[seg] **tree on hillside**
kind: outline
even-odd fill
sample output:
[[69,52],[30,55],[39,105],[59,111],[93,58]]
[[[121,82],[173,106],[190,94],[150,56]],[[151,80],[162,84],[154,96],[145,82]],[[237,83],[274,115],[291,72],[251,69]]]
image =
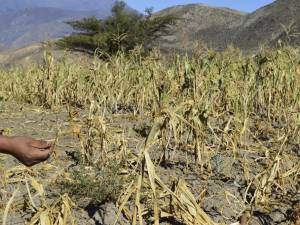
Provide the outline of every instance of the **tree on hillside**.
[[118,1],[112,9],[112,15],[106,19],[100,20],[94,17],[90,18],[86,18],[80,21],[66,22],[77,32],[58,41],[58,45],[64,48],[68,48],[74,50],[82,51],[93,54],[96,49],[99,49],[104,52],[110,54],[114,54],[119,51],[127,52],[139,45],[145,46],[155,40],[158,36],[167,34],[169,31],[169,27],[178,19],[173,16],[152,16],[152,9],[145,10],[147,14],[145,16],[126,9],[126,4],[122,1]]

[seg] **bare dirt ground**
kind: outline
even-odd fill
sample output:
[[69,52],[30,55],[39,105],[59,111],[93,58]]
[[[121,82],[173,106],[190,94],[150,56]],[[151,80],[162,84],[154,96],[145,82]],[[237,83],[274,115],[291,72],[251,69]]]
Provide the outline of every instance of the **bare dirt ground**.
[[[51,112],[41,108],[28,105],[21,105],[14,103],[1,103],[0,108],[1,131],[6,135],[13,136],[27,136],[39,139],[47,140],[53,142],[59,130],[59,140],[57,140],[54,156],[46,162],[31,169],[30,172],[36,175],[37,180],[42,184],[47,194],[47,199],[50,203],[61,194],[58,189],[53,188],[58,175],[63,173],[63,171],[67,171],[72,164],[72,153],[78,151],[80,147],[80,143],[75,130],[76,124],[69,119],[66,111]],[[8,225],[25,224],[32,215],[31,209],[26,209],[26,202],[28,199],[26,189],[24,182],[16,182],[12,181],[5,185],[0,182],[2,193],[0,200],[1,219],[8,200],[5,195],[11,196],[14,190],[18,188],[19,192],[11,208],[7,222]],[[88,224],[92,225],[101,224],[112,224],[118,210],[111,201],[98,207],[89,204],[85,200],[76,204],[73,215],[75,216],[77,224]],[[25,167],[19,164],[17,160],[10,156],[1,155],[0,161],[2,176],[4,171],[13,170],[11,177],[17,177],[19,171],[24,171]],[[110,126],[120,128],[120,124],[113,122]],[[126,224],[126,221],[121,217],[122,224]],[[3,175],[1,180],[4,181]]]
[[[169,150],[170,159],[163,164],[160,164],[158,173],[166,184],[171,184],[176,179],[181,178],[187,182],[196,199],[202,199],[199,203],[206,213],[212,217],[215,222],[230,224],[237,221],[246,209],[244,200],[250,198],[254,191],[251,186],[246,185],[243,158],[248,164],[248,177],[254,177],[266,166],[263,160],[264,150],[252,152],[240,150],[241,157],[234,158],[220,147],[218,151],[213,151],[213,155],[206,155],[210,160],[209,167],[200,168],[194,164],[193,156],[189,152]],[[58,189],[52,188],[57,176],[67,170],[73,163],[71,155],[80,149],[80,144],[76,130],[77,123],[70,120],[66,111],[48,111],[41,108],[28,105],[23,105],[12,103],[0,103],[0,126],[5,135],[30,136],[37,139],[54,140],[59,130],[59,137],[56,147],[56,155],[47,162],[30,169],[30,173],[44,186],[47,198],[50,202],[61,194]],[[290,217],[295,205],[300,201],[299,182],[297,187],[291,187],[284,195],[280,190],[280,186],[272,189],[269,210],[253,209],[253,216],[250,221],[250,225],[271,224],[287,225],[291,224]],[[7,225],[25,224],[32,215],[32,211],[26,205],[27,197],[26,183],[17,180],[6,183],[2,177],[0,200],[0,213],[3,214],[10,196],[16,188],[20,189],[11,207],[8,216]],[[86,202],[75,202],[74,215],[78,224],[101,225],[112,225],[118,209],[113,202],[108,202],[102,205],[91,205]],[[126,147],[136,153],[144,139],[139,129],[140,123],[146,123],[146,120],[132,119],[129,114],[116,114],[107,120],[107,128],[116,132],[123,131],[128,141]],[[11,178],[18,177],[18,171],[25,170],[16,160],[9,156],[1,155],[0,161],[1,175],[9,170],[13,170]],[[286,155],[290,164],[283,165],[283,167],[292,167],[299,162],[300,156],[299,146],[295,146],[291,143],[288,148],[290,152]],[[151,157],[158,163],[160,155],[153,154]],[[125,218],[121,218],[120,224],[128,224]],[[85,112],[78,112],[78,118],[84,116]],[[37,200],[36,205],[42,204]],[[248,144],[253,144],[250,139]]]

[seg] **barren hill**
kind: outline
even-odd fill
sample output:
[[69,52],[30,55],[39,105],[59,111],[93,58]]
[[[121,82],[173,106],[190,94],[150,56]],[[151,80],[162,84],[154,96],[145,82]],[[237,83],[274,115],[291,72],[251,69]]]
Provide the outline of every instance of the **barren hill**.
[[20,48],[16,49],[12,49],[0,51],[0,68],[9,68],[13,66],[17,66],[26,68],[29,64],[30,67],[33,63],[40,64],[44,62],[45,56],[45,52],[50,53],[55,59],[59,61],[64,60],[67,62],[79,64],[84,62],[86,66],[92,61],[90,56],[79,52],[66,52],[62,50],[57,48],[49,43],[36,43]]
[[233,41],[229,31],[236,26],[246,14],[238,11],[226,8],[215,8],[200,4],[191,4],[189,5],[176,6],[164,10],[158,13],[158,15],[174,15],[179,18],[176,26],[172,27],[172,32],[169,36],[165,36],[160,39],[158,44],[164,49],[170,49],[174,48],[179,49],[185,48],[188,49],[193,48],[193,45],[199,41],[203,41],[211,47],[219,49]]
[[[232,44],[244,50],[255,50],[262,44],[274,45],[279,39],[284,40],[289,40],[291,44],[300,45],[300,40],[299,36],[300,28],[300,0],[278,0],[273,3],[257,10],[255,12],[248,14],[225,8],[216,8],[198,4],[171,7],[158,13],[158,15],[175,15],[180,18],[179,22],[172,28],[172,32],[169,36],[165,36],[160,39],[158,43],[163,49],[184,49],[189,50],[193,49],[196,44],[200,42],[204,42],[209,47],[220,50],[225,49],[228,45]],[[289,38],[286,34],[287,30],[290,34]]]
[[[242,21],[237,32],[235,33],[234,42],[235,45],[243,49],[252,49],[258,47],[258,43],[263,44],[269,44],[274,45],[279,39],[286,40],[287,38],[291,38],[291,43],[298,45],[300,44],[300,36],[297,37],[297,35],[300,31],[300,0],[278,0],[271,4],[266,6],[246,16]],[[290,37],[287,37],[287,32],[289,33]]]

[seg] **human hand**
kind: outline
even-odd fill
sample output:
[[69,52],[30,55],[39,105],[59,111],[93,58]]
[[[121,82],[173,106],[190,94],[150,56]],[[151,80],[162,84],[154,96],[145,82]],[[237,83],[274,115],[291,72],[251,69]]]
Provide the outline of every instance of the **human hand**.
[[31,138],[23,137],[10,137],[8,138],[7,138],[5,147],[6,153],[10,154],[16,158],[22,163],[27,166],[32,166],[46,160],[50,157],[52,151],[51,148],[51,144],[50,144],[45,141],[36,140]]

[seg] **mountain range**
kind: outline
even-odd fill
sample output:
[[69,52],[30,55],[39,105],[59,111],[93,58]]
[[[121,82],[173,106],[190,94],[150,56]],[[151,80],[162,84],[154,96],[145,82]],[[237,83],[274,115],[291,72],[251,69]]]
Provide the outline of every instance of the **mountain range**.
[[[287,41],[291,44],[300,46],[300,0],[276,0],[274,2],[251,13],[246,13],[227,8],[211,7],[201,4],[180,5],[168,8],[154,14],[154,16],[165,15],[176,15],[179,19],[175,25],[170,27],[170,33],[166,36],[161,37],[151,45],[159,46],[164,50],[168,51],[173,50],[193,50],[197,44],[204,44],[210,48],[221,50],[233,45],[247,51],[254,51],[258,49],[261,44],[273,46],[277,44],[279,40]],[[50,40],[58,38],[68,34],[72,32],[72,28],[65,24],[65,21],[77,20],[86,17],[95,16],[99,18],[104,18],[110,15],[115,0],[4,0],[0,0],[0,48],[6,48],[19,47],[45,40]]]
[[67,10],[80,11],[101,11],[107,13],[108,11],[109,13],[111,8],[115,2],[114,0],[0,0],[0,12],[7,12],[25,10],[23,9],[42,8],[44,7],[49,8],[54,8]]
[[111,14],[111,9],[115,2],[115,0],[0,0],[0,49],[20,47],[33,43],[46,40],[49,40],[61,37],[72,32],[72,28],[64,23],[67,21],[78,20],[87,17],[95,16],[98,18],[104,18]]

